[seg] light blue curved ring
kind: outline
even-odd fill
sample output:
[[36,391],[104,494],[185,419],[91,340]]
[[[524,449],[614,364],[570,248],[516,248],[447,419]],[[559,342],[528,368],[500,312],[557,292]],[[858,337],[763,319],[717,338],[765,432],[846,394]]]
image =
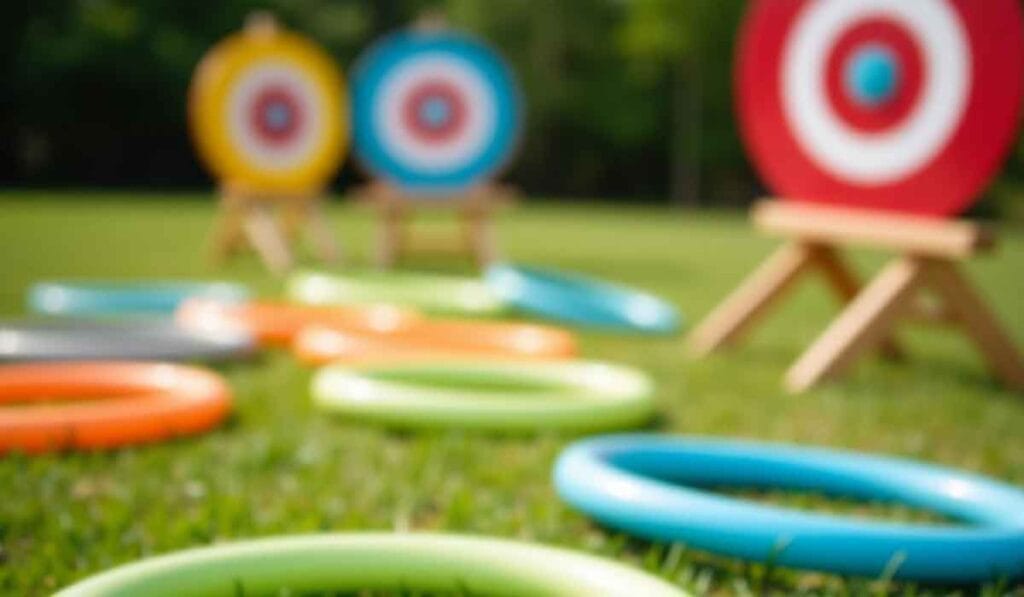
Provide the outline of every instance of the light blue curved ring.
[[241,301],[250,297],[247,288],[239,284],[220,281],[209,282],[160,280],[156,281],[123,282],[105,281],[50,281],[38,283],[31,287],[28,294],[28,306],[32,312],[56,316],[97,317],[124,315],[171,315],[181,302],[194,297],[233,302]]
[[[508,162],[518,143],[523,111],[519,91],[513,74],[499,55],[482,43],[466,35],[449,32],[430,32],[402,31],[385,37],[373,45],[360,57],[352,71],[353,126],[354,152],[362,164],[372,173],[404,188],[429,196],[439,196],[466,188],[493,175]],[[391,74],[408,62],[428,54],[435,54],[476,71],[486,83],[495,103],[495,128],[493,134],[477,153],[460,162],[456,167],[428,169],[403,160],[386,146],[376,124],[377,112],[385,99],[381,92],[382,86]]]
[[498,263],[488,268],[485,274],[486,282],[500,298],[519,309],[537,316],[566,323],[614,330],[661,334],[676,332],[680,326],[680,316],[676,308],[662,299],[642,291],[573,273],[549,269]]
[[[608,526],[654,540],[678,542],[717,553],[790,567],[876,577],[888,571],[897,579],[952,582],[995,580],[1024,576],[1024,491],[981,476],[902,459],[784,445],[659,435],[612,435],[581,441],[568,447],[559,457],[554,469],[555,488],[562,499]],[[867,500],[895,502],[940,513],[967,523],[926,525],[876,521],[793,510],[720,495],[700,487],[788,488]]]

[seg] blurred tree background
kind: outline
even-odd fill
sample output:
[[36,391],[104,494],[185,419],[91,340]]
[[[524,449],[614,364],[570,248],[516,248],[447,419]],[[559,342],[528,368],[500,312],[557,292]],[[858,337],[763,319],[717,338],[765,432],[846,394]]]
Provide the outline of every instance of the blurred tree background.
[[[204,52],[221,37],[238,29],[247,13],[260,7],[272,10],[285,24],[321,42],[345,69],[380,34],[407,24],[425,10],[443,9],[453,25],[477,33],[498,47],[512,64],[521,81],[528,104],[528,123],[522,150],[507,178],[533,195],[603,197],[697,205],[744,204],[759,192],[758,182],[743,154],[732,113],[731,71],[734,37],[746,3],[742,0],[451,0],[430,2],[410,0],[39,0],[7,3],[0,24],[0,185],[201,188],[211,183],[195,159],[187,133],[185,99],[192,70]],[[1000,180],[989,191],[998,200],[987,205],[1020,216],[1024,182],[1024,143],[1019,142]],[[349,160],[336,185],[342,189],[359,178]]]

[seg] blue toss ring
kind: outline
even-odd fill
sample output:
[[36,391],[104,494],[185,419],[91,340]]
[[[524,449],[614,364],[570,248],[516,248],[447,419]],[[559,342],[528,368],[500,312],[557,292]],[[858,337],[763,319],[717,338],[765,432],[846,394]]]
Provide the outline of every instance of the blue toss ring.
[[179,304],[192,297],[234,302],[249,298],[249,291],[243,286],[235,283],[219,281],[209,282],[164,280],[160,281],[50,281],[38,283],[32,286],[28,294],[28,308],[35,313],[59,316],[86,317],[100,317],[124,315],[172,315]]
[[[832,450],[714,439],[647,435],[613,435],[580,441],[565,449],[555,465],[554,482],[561,499],[611,527],[654,540],[676,542],[727,555],[790,567],[873,577],[889,572],[896,579],[951,582],[998,580],[1024,576],[1024,491],[981,476],[907,460]],[[697,487],[787,488],[862,499],[896,502],[940,513],[972,525],[966,526],[893,523],[793,510],[719,495]]]
[[[499,55],[481,42],[469,36],[449,31],[425,31],[407,30],[386,36],[369,48],[358,60],[352,71],[354,153],[362,165],[374,175],[387,180],[406,190],[428,196],[440,196],[465,189],[495,175],[510,159],[518,144],[523,112],[520,92],[512,72]],[[449,159],[443,163],[423,163],[430,160],[429,143],[420,144],[410,141],[409,125],[397,128],[399,119],[397,114],[389,110],[389,98],[404,94],[395,89],[417,89],[414,85],[427,85],[443,69],[462,74],[454,79],[478,81],[481,95],[464,94],[465,86],[449,85],[463,99],[484,97],[490,100],[467,106],[466,101],[456,102],[464,108],[478,110],[480,117],[466,122],[487,122],[482,128],[451,128],[453,137],[464,130],[467,135],[478,130],[478,141],[467,145],[461,153],[453,150]],[[422,107],[425,126],[434,126],[429,121],[445,118],[454,108],[436,98],[426,98]],[[404,78],[413,82],[401,87],[392,84]]]
[[577,274],[548,269],[507,264],[497,264],[488,268],[485,274],[486,282],[501,299],[528,313],[560,322],[605,329],[660,334],[677,332],[680,326],[680,315],[674,306],[651,294],[620,285]]

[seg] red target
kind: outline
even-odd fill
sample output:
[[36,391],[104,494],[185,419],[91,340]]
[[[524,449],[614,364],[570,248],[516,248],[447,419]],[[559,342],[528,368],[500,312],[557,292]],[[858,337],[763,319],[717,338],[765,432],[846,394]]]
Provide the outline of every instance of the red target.
[[744,140],[754,163],[773,191],[788,199],[933,215],[953,215],[968,208],[997,170],[1015,136],[1024,88],[1024,21],[1018,0],[756,0],[751,6],[741,36],[736,70],[737,108]]

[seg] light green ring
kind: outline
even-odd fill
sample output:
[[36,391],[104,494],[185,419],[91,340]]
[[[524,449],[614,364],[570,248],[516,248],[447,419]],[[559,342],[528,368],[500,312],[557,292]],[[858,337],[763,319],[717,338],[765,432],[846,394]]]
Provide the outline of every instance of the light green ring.
[[[406,428],[445,427],[523,432],[559,429],[580,432],[635,427],[650,419],[654,412],[653,385],[647,375],[632,368],[593,361],[500,361],[440,360],[436,361],[380,362],[357,365],[334,364],[323,368],[313,377],[311,389],[314,401],[321,408],[362,420]],[[488,388],[465,388],[463,380],[467,378],[510,378],[526,383],[553,387],[516,391]],[[404,373],[424,372],[445,380],[446,387],[374,378],[382,374]]]
[[503,540],[465,537],[454,535],[361,533],[281,537],[187,550],[126,565],[89,578],[57,593],[55,597],[111,597],[144,595],[148,597],[261,595],[321,591],[394,590],[459,591],[467,595],[542,596],[603,596],[642,595],[649,597],[683,597],[687,593],[653,576],[621,564],[573,551]]
[[508,307],[481,279],[460,276],[402,272],[368,272],[333,274],[310,272],[301,272],[290,277],[287,284],[287,294],[291,299],[305,304],[328,305],[343,305],[377,303],[386,303],[417,308],[429,313],[438,314],[474,316],[492,316],[504,313]]

